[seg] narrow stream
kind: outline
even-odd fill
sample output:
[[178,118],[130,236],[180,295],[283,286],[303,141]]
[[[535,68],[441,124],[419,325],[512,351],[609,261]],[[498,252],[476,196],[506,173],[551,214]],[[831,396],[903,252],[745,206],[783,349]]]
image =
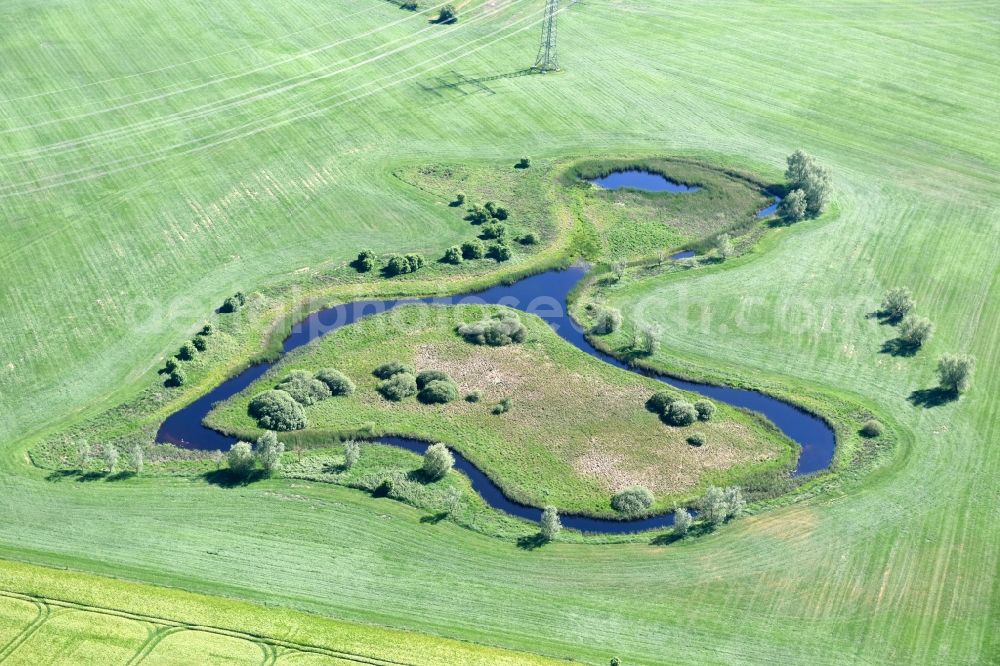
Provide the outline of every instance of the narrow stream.
[[[585,268],[575,267],[563,271],[550,271],[523,279],[511,285],[499,285],[477,293],[450,297],[356,302],[334,306],[314,313],[297,324],[282,345],[286,352],[367,316],[407,304],[493,304],[507,306],[537,315],[547,322],[558,335],[577,348],[612,365],[633,372],[641,372],[594,348],[585,340],[584,331],[568,316],[566,297],[585,275]],[[835,446],[835,434],[824,421],[785,402],[754,391],[691,382],[660,375],[650,375],[671,386],[699,393],[716,400],[763,414],[802,449],[794,474],[800,475],[822,470],[831,464]],[[271,362],[252,366],[166,419],[157,433],[156,441],[203,450],[227,450],[236,440],[204,426],[202,422],[215,403],[227,399],[250,385],[275,364]],[[457,468],[469,476],[475,489],[492,507],[535,522],[539,519],[542,510],[511,501],[487,475],[454,450]],[[563,526],[591,533],[626,533],[666,527],[673,523],[673,515],[669,513],[634,520],[601,519],[568,515],[561,516]],[[383,437],[375,441],[422,453],[429,443],[401,437]]]

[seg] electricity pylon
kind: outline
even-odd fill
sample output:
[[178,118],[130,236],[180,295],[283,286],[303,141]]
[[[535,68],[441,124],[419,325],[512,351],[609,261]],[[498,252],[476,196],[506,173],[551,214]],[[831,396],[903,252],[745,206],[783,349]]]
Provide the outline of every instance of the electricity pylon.
[[556,15],[558,10],[559,0],[546,0],[546,7],[540,46],[536,60],[532,70],[541,73],[558,70],[559,66],[556,57]]

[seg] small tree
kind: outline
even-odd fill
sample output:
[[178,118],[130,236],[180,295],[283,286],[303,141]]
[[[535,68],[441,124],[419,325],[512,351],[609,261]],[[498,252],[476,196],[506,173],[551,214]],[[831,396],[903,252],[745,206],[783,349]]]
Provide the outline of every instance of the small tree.
[[178,367],[170,373],[166,382],[167,386],[178,387],[184,385],[187,379],[185,371],[182,368]]
[[344,443],[344,468],[349,469],[353,468],[359,460],[360,456],[360,443],[354,440],[349,440]]
[[806,217],[807,209],[807,198],[805,192],[800,189],[794,189],[786,195],[779,205],[778,212],[781,217],[790,222],[796,222],[800,221]]
[[214,328],[212,324],[208,323],[209,324],[205,324],[199,332],[198,335],[205,336],[210,336],[214,333]]
[[934,328],[933,323],[927,318],[915,315],[909,315],[901,323],[899,329],[899,337],[903,342],[912,347],[920,347],[931,338]]
[[811,217],[819,215],[825,207],[831,188],[829,171],[817,164],[813,158],[800,149],[787,158],[786,178],[791,190],[802,190],[806,199],[806,214]]
[[512,257],[512,252],[510,246],[503,242],[496,243],[490,249],[490,255],[498,262],[508,261]]
[[741,488],[737,486],[726,487],[724,492],[727,518],[736,518],[741,516],[745,509],[746,504],[742,494]]
[[231,313],[235,312],[246,304],[247,298],[243,292],[237,292],[237,293],[227,298],[224,302],[220,309],[221,312],[227,313]]
[[725,520],[728,514],[728,506],[725,495],[723,490],[713,485],[708,488],[701,502],[701,515],[707,523],[714,525],[720,523]]
[[591,332],[597,335],[606,335],[616,331],[622,326],[622,316],[620,311],[614,308],[606,307],[600,310],[595,318],[595,322],[591,330]]
[[709,421],[714,416],[716,409],[715,404],[706,399],[695,401],[694,406],[700,421]]
[[197,355],[197,350],[191,342],[186,342],[181,347],[177,355],[178,358],[186,361],[191,360]]
[[406,258],[400,255],[391,255],[386,263],[385,272],[388,276],[396,276],[410,272],[410,265]]
[[893,320],[901,320],[914,308],[916,304],[909,289],[905,287],[897,287],[889,290],[885,295],[881,304],[881,313]]
[[371,250],[366,249],[359,253],[355,262],[355,267],[358,272],[369,272],[375,268],[377,260],[377,255]]
[[479,239],[464,242],[461,247],[462,255],[464,259],[482,259],[485,255],[485,246]]
[[490,222],[482,226],[481,235],[483,239],[502,239],[506,237],[507,233],[507,228],[503,223],[497,222]]
[[197,351],[202,352],[207,349],[207,341],[205,337],[198,335],[192,339],[191,343]]
[[457,264],[462,263],[463,259],[462,249],[458,246],[452,246],[447,249],[444,254],[443,259],[444,263]]
[[530,167],[531,161],[529,157],[521,157],[515,166],[520,169],[526,169]]
[[611,269],[612,272],[615,277],[616,281],[620,281],[624,276],[628,265],[626,261],[622,260],[618,260],[611,263]]
[[966,392],[970,385],[975,362],[973,358],[967,355],[944,354],[939,359],[937,367],[941,388],[956,394]]
[[142,474],[144,463],[144,451],[140,443],[135,443],[132,447],[130,455],[134,472],[137,476]]
[[461,492],[456,488],[450,485],[444,493],[442,504],[446,513],[450,515],[455,513],[460,506],[461,498]]
[[556,507],[550,505],[545,507],[541,516],[540,525],[540,531],[542,538],[546,541],[552,541],[562,528],[559,516]]
[[256,440],[256,450],[257,456],[261,463],[266,476],[271,476],[281,471],[282,466],[281,457],[285,450],[285,444],[277,439],[275,432],[269,430]]
[[633,351],[644,356],[650,356],[656,353],[659,348],[659,340],[657,334],[657,330],[651,326],[641,326],[635,328],[633,333],[632,348]]
[[87,439],[82,439],[77,442],[77,449],[78,463],[81,468],[85,467],[91,455],[91,448]]
[[174,358],[170,358],[166,360],[164,368],[164,372],[168,374],[172,373],[180,367],[176,359]]
[[674,517],[674,529],[676,534],[681,537],[685,536],[689,531],[692,521],[692,516],[686,509],[682,507],[675,508]]
[[465,204],[466,198],[466,193],[460,192],[456,194],[455,202],[456,206],[461,206]]
[[441,24],[455,24],[458,20],[457,9],[451,4],[447,4],[440,9],[439,14],[435,22]]
[[119,452],[113,445],[107,444],[103,448],[103,455],[106,471],[110,474],[114,473],[116,467],[119,459]]
[[732,242],[731,237],[728,233],[723,233],[716,237],[714,245],[719,257],[724,260],[729,258],[736,252]]
[[452,468],[454,464],[454,457],[448,449],[443,443],[437,443],[430,446],[424,454],[422,469],[427,478],[431,480],[438,480],[444,477]]
[[251,444],[244,441],[240,441],[232,445],[226,456],[229,469],[235,474],[243,477],[247,476],[254,466],[255,460]]

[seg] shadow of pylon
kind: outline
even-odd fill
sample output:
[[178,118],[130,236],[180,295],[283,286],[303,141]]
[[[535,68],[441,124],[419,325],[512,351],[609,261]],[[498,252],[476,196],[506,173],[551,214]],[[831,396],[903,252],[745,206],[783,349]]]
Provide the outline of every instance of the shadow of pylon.
[[446,75],[435,77],[436,84],[432,85],[419,84],[424,91],[440,96],[440,91],[445,89],[456,91],[464,95],[472,94],[478,92],[494,95],[497,92],[488,86],[487,82],[503,79],[515,78],[543,72],[533,67],[512,72],[480,77],[470,77],[453,70]]

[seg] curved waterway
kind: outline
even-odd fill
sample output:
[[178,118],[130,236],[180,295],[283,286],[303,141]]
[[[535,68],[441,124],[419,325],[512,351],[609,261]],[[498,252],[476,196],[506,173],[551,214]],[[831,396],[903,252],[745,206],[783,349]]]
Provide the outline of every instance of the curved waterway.
[[[831,464],[835,446],[834,432],[824,421],[790,404],[755,391],[697,383],[640,371],[592,347],[587,341],[583,330],[568,316],[566,296],[585,276],[585,268],[574,267],[566,270],[547,272],[523,279],[511,285],[499,285],[481,292],[453,297],[353,302],[332,307],[314,313],[295,326],[282,345],[286,352],[367,316],[410,304],[493,304],[507,306],[537,315],[547,322],[559,336],[580,350],[622,369],[648,375],[677,388],[697,392],[715,400],[763,414],[802,449],[794,474],[801,475],[825,469]],[[160,427],[156,441],[205,450],[227,450],[236,440],[204,426],[202,422],[215,403],[231,397],[251,384],[275,364],[271,362],[253,366],[221,384],[204,396],[167,418]],[[519,517],[535,521],[540,518],[541,510],[511,501],[490,478],[454,450],[457,468],[468,475],[475,490],[493,507]],[[629,533],[670,526],[673,521],[672,512],[635,520],[602,519],[569,515],[560,516],[564,526],[591,533]],[[429,443],[401,437],[381,437],[375,441],[422,453]]]

